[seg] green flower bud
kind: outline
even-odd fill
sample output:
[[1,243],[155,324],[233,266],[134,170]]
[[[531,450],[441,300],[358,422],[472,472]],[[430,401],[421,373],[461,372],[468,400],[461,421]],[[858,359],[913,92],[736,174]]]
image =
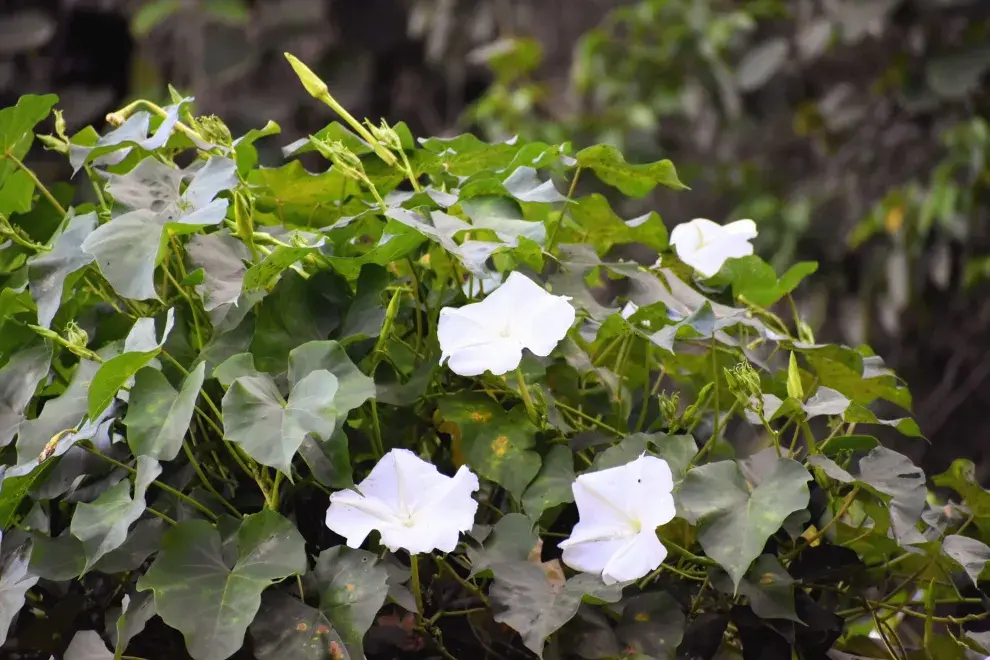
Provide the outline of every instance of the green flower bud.
[[658,403],[661,416],[668,426],[672,426],[678,418],[680,413],[679,398],[679,394],[675,392],[670,396],[666,391],[662,391],[658,398]]
[[329,96],[329,88],[310,68],[294,56],[288,53],[283,53],[308,93],[315,98],[322,100]]
[[53,114],[55,118],[55,127],[56,135],[64,141],[66,142],[70,141],[67,135],[67,127],[62,110],[55,109]]
[[44,145],[45,149],[65,155],[69,153],[68,143],[54,136],[50,135],[39,134],[35,137]]
[[198,117],[196,122],[198,131],[206,140],[215,144],[228,147],[232,146],[233,140],[229,129],[224,122],[214,115]]
[[69,342],[70,346],[76,346],[84,348],[87,346],[89,340],[88,333],[76,323],[74,321],[70,321],[65,325],[66,340]]

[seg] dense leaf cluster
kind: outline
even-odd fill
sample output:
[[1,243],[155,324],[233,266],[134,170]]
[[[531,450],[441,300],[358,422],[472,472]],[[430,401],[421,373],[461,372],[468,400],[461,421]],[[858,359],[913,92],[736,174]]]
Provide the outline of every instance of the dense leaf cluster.
[[[634,166],[611,147],[516,141],[488,144],[470,136],[414,140],[406,127],[356,123],[305,68],[297,68],[307,89],[346,119],[286,148],[283,167],[258,168],[254,141],[280,132],[274,123],[234,139],[219,118],[194,116],[180,95],[165,109],[142,100],[109,116],[112,131],[67,134],[58,114],[43,146],[67,155],[77,184],[45,187],[23,162],[58,99],[28,95],[0,114],[0,270],[0,437],[5,467],[0,488],[0,628],[7,649],[68,658],[189,657],[199,660],[393,657],[406,651],[427,657],[742,658],[968,658],[990,642],[974,625],[987,616],[980,577],[990,556],[990,499],[964,461],[932,480],[952,498],[938,500],[921,470],[862,431],[883,424],[917,437],[908,388],[867,348],[817,343],[806,323],[773,312],[816,266],[799,263],[780,276],[757,256],[729,260],[716,276],[700,282],[667,246],[667,229],[657,213],[624,221],[601,196],[575,197],[576,178],[590,175],[632,197],[661,186],[684,189],[670,161]],[[448,473],[465,464],[482,478],[476,526],[453,553],[409,558],[371,543],[350,550],[322,524],[329,493],[353,486],[387,450],[408,447]],[[660,569],[638,582],[614,584],[564,568],[554,549],[576,522],[571,487],[576,475],[627,463],[646,452],[664,459],[672,470],[677,517],[657,531],[670,554]],[[516,375],[461,378],[439,364],[437,325],[441,307],[467,304],[508,271],[522,271],[578,308],[578,322],[549,358],[526,355]],[[661,257],[652,269],[609,257],[614,245],[644,243]],[[729,424],[752,427],[752,447],[732,447],[723,438]],[[332,163],[312,174],[294,157],[314,150]],[[905,411],[895,419],[877,415],[880,401]],[[619,295],[601,293],[605,280],[622,281]]]

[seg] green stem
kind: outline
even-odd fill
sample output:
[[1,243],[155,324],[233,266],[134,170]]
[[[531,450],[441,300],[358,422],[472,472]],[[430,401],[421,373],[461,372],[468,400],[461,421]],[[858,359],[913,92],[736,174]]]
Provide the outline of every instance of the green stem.
[[554,247],[555,241],[559,228],[564,220],[564,215],[568,207],[575,192],[582,169],[579,165],[575,171],[575,173],[568,190],[564,204],[561,210],[560,218],[551,231],[546,244],[546,252],[550,253]]
[[614,434],[619,437],[623,437],[625,434],[617,429],[596,418],[563,403],[559,401],[554,401],[555,407],[559,408]]
[[790,559],[797,555],[804,549],[811,546],[818,540],[846,513],[860,489],[860,486],[855,486],[844,499],[840,507],[829,521],[810,538],[803,544],[795,548],[781,557],[785,560]]
[[421,315],[421,308],[420,283],[412,259],[407,257],[406,262],[409,267],[413,294],[416,306],[414,314],[415,319],[416,331],[415,352],[418,353],[421,344],[423,329]]
[[[139,99],[116,111],[105,116],[108,123],[118,126],[126,121],[126,119],[138,109],[142,107],[163,118],[169,116],[164,109],[150,101],[142,99]],[[202,143],[209,143],[209,141],[197,132],[178,120],[175,125],[175,129],[184,134],[195,142],[197,140]]]
[[422,621],[424,613],[423,607],[418,560],[418,555],[414,553],[410,553],[411,587],[414,595],[417,608],[417,617]]
[[489,602],[486,596],[477,586],[466,580],[442,557],[436,558],[439,562],[457,582],[480,600],[487,607]]
[[5,156],[11,160],[16,166],[26,173],[40,192],[59,213],[64,218],[67,212],[58,201],[46,186],[41,182],[33,171],[25,166],[18,158],[11,153],[6,153]]
[[515,373],[523,402],[530,419],[534,424],[539,424],[539,419],[535,407],[526,383],[525,378],[520,366],[516,368]]
[[159,518],[163,520],[173,526],[178,523],[173,519],[167,515],[151,507],[146,507],[146,511]]
[[277,471],[270,490],[266,498],[266,507],[277,512],[279,501],[279,487],[284,476],[281,470]]
[[214,487],[207,477],[187,441],[183,440],[182,446],[187,457],[194,470],[205,488],[215,497],[237,518],[241,518],[242,516],[238,509],[223,497]]
[[374,451],[377,459],[381,459],[385,454],[384,446],[379,418],[377,408],[377,400],[371,399],[370,404],[371,416],[373,428],[373,433],[372,438]]
[[[202,513],[215,522],[219,520],[219,516],[204,505],[191,497],[155,479],[151,484],[185,502]],[[134,468],[103,454],[93,447],[81,443],[76,446],[82,447],[86,451],[107,461],[116,467],[123,469],[129,472],[132,476],[136,476],[137,472]]]

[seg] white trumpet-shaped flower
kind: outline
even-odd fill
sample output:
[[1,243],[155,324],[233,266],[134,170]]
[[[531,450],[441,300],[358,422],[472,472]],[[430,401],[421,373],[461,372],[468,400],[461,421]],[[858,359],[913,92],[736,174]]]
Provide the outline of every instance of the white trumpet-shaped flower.
[[671,233],[670,244],[675,248],[678,258],[705,277],[713,277],[720,269],[727,259],[753,255],[753,246],[749,241],[757,236],[757,229],[753,220],[747,219],[736,221],[723,226],[706,219],[699,218],[675,227]]
[[358,548],[372,530],[380,531],[382,544],[394,551],[402,548],[413,554],[434,551],[451,552],[456,548],[460,533],[472,529],[478,504],[470,495],[479,488],[478,478],[465,466],[461,466],[453,478],[441,474],[435,466],[423,460],[407,449],[393,449],[384,456],[355,490],[342,490],[332,494],[326,516],[326,527],[345,538],[348,547]]
[[605,585],[634,580],[645,576],[660,565],[668,553],[656,534],[657,527],[670,521],[675,515],[672,474],[665,460],[643,454],[632,462],[612,468],[580,475],[571,486],[579,514],[579,520],[568,539],[560,543],[563,562],[576,570],[601,574]]
[[457,308],[444,307],[439,316],[438,337],[442,352],[441,363],[447,362],[452,371],[463,376],[474,376],[489,371],[496,376],[513,370],[519,365],[524,347],[540,357],[546,357],[565,335],[575,319],[575,310],[569,302],[570,297],[553,295],[521,273],[512,272],[504,283],[482,301]]

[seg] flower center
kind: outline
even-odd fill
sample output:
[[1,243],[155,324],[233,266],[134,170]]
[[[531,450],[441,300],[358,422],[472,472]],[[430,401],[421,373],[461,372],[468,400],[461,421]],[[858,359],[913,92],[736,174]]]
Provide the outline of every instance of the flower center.
[[507,325],[501,329],[499,333],[499,336],[503,338],[507,338],[511,336],[511,330]]

